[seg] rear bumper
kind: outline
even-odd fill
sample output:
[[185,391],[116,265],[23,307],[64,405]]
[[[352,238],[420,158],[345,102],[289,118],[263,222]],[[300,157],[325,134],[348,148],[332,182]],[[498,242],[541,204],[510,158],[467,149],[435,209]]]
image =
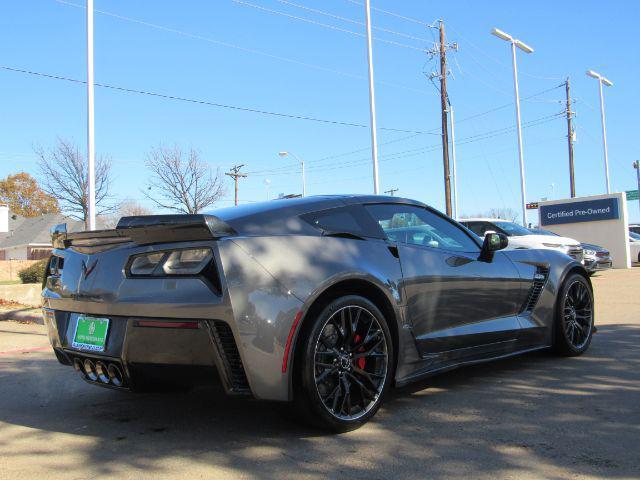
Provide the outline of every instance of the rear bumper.
[[174,319],[109,316],[110,323],[104,352],[90,352],[74,348],[72,344],[77,314],[44,308],[43,313],[50,340],[59,361],[64,364],[78,366],[78,361],[90,360],[95,366],[99,361],[107,368],[112,364],[123,372],[123,380],[120,384],[88,375],[80,368],[84,379],[96,385],[124,389],[135,389],[148,380],[168,381],[184,384],[213,383],[220,382],[228,394],[252,395],[232,330],[226,322],[219,320],[187,320],[179,323]]

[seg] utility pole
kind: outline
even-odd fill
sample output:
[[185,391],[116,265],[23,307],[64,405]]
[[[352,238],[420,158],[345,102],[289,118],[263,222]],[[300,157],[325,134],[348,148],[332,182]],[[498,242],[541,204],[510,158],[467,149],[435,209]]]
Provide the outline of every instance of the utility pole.
[[439,23],[439,34],[440,74],[441,113],[442,133],[442,145],[444,176],[444,181],[445,201],[446,213],[450,218],[452,215],[451,192],[451,184],[449,160],[448,120],[447,109],[447,86],[446,82],[447,72],[446,51],[447,47],[445,43],[445,30],[444,23],[441,19]]
[[[444,21],[438,19],[439,43],[427,52],[431,58],[438,56],[440,63],[439,73],[431,73],[428,78],[433,82],[435,78],[440,78],[441,111],[442,147],[444,178],[445,206],[447,216],[452,216],[451,183],[451,174],[449,160],[449,143],[448,120],[449,111],[448,107],[450,104],[447,89],[447,83],[446,81],[448,73],[446,54],[448,49],[458,50],[457,43],[446,44]],[[429,28],[436,28],[435,23]]]
[[394,196],[394,193],[398,191],[400,189],[396,188],[392,188],[383,192],[390,195],[390,196]]
[[235,186],[235,206],[238,206],[238,184],[239,178],[244,178],[248,175],[244,173],[240,173],[240,169],[245,165],[243,164],[239,165],[236,165],[230,168],[230,172],[224,174],[232,178],[233,178]]
[[365,8],[366,26],[367,53],[368,59],[369,85],[370,112],[372,152],[373,174],[373,192],[376,196],[379,192],[378,152],[377,143],[377,134],[376,115],[375,104],[374,81],[373,53],[372,48],[371,18],[370,9],[370,0],[365,0],[364,4]]
[[95,153],[94,130],[94,68],[93,15],[93,0],[87,0],[86,11],[87,55],[87,149],[88,171],[88,230],[96,230],[96,200],[95,177]]
[[571,109],[570,84],[570,80],[568,76],[565,83],[566,89],[566,107],[567,129],[569,160],[570,188],[570,194],[573,199],[576,195],[575,189],[574,156],[574,131],[572,121],[573,113]]

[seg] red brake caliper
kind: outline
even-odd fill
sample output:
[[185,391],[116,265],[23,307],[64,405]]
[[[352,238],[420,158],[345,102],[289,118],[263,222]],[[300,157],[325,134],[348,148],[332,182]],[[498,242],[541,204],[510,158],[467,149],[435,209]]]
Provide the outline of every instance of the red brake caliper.
[[[362,357],[356,360],[355,363],[359,369],[363,370],[365,367],[366,363],[366,359]],[[354,341],[356,344],[360,341],[361,337],[359,334],[355,334]],[[361,346],[356,352],[360,352],[364,351],[364,347]]]

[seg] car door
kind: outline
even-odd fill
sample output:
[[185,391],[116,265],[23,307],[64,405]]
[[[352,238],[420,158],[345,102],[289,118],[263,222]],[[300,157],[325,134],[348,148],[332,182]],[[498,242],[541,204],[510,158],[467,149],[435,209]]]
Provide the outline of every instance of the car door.
[[397,246],[403,275],[402,289],[406,305],[406,314],[412,326],[419,350],[423,356],[453,351],[459,352],[459,356],[474,355],[479,347],[498,350],[507,349],[517,338],[520,328],[517,314],[524,300],[519,274],[512,262],[501,252],[496,252],[492,262],[479,261],[480,245],[462,228],[437,212],[419,206],[403,204],[372,204],[365,207],[380,225],[388,240]]

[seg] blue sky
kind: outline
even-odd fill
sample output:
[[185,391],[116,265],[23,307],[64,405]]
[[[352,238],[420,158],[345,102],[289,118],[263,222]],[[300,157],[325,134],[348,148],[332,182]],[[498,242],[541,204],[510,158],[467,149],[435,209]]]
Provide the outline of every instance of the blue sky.
[[[444,18],[448,41],[459,43],[459,52],[450,54],[449,96],[455,105],[460,213],[477,214],[495,206],[519,209],[519,180],[514,113],[509,45],[488,33],[496,25],[536,48],[532,55],[518,54],[522,97],[550,90],[522,102],[523,131],[528,201],[569,196],[566,120],[552,116],[563,111],[564,88],[556,88],[570,75],[577,114],[576,179],[578,195],[605,193],[597,83],[583,73],[590,68],[605,74],[615,85],[605,91],[612,190],[619,191],[637,188],[631,162],[640,156],[637,146],[640,62],[636,48],[639,2],[537,1],[516,9],[517,2],[440,2],[372,0],[373,7],[401,14],[412,21],[373,10],[376,87],[378,116],[381,189],[399,188],[399,195],[416,198],[443,210],[442,164],[439,133],[440,117],[438,92],[425,76],[438,66],[421,50],[431,48],[435,32],[423,25]],[[366,47],[362,32],[363,8],[350,0],[143,1],[96,0],[95,28],[95,82],[237,106],[365,125],[369,122]],[[372,192],[369,129],[270,116],[96,88],[96,149],[114,161],[114,194],[146,203],[141,192],[146,183],[145,156],[152,146],[178,144],[199,149],[204,160],[223,171],[240,162],[251,175],[240,184],[240,199],[244,202],[267,199],[266,179],[270,179],[270,196],[300,191],[300,174],[295,160],[279,158],[276,152],[287,149],[307,161],[307,194]],[[21,170],[37,174],[33,145],[51,146],[58,136],[74,140],[84,149],[86,121],[84,85],[0,70],[0,177]],[[85,80],[85,33],[83,0],[39,0],[0,3],[0,65]],[[637,202],[629,204],[631,220],[640,221]],[[233,189],[230,182],[221,207],[232,202]],[[353,22],[315,13],[299,6],[317,9]]]

